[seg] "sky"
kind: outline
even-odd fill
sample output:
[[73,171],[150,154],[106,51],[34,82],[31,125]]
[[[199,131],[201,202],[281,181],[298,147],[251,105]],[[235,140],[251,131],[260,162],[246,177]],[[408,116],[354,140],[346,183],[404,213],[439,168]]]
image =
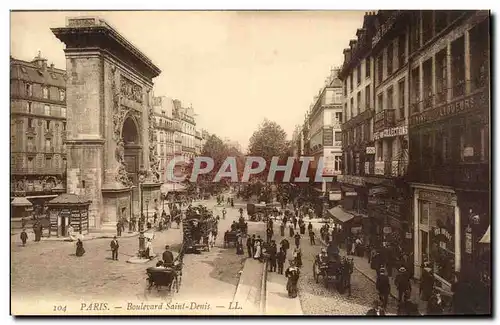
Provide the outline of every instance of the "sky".
[[303,123],[305,113],[330,73],[330,69],[343,64],[343,49],[348,47],[349,40],[355,38],[356,30],[362,26],[364,11],[203,11],[141,11],[61,12],[11,12],[11,55],[17,59],[32,60],[40,50],[42,56],[59,68],[65,69],[64,46],[51,32],[49,28],[65,26],[66,17],[85,16],[97,16],[104,19],[152,60],[163,71],[154,81],[154,96],[166,96],[179,99],[186,105],[192,105],[197,115],[197,126],[223,138],[227,137],[240,143],[245,149],[252,134],[265,118],[281,124],[290,139],[296,125]]

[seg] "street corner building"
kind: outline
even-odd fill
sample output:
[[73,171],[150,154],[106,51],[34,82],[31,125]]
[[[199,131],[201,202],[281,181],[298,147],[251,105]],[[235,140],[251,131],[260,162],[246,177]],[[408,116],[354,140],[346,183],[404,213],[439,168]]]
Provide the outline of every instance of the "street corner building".
[[66,101],[68,107],[66,132],[67,172],[67,192],[86,196],[90,201],[88,221],[90,229],[116,229],[116,223],[122,218],[130,219],[131,215],[139,215],[139,199],[147,196],[151,202],[159,203],[160,181],[156,148],[155,118],[152,99],[153,79],[160,74],[160,69],[151,62],[142,52],[131,44],[104,20],[94,17],[68,18],[65,27],[51,29],[54,35],[66,45],[65,51],[67,68]]
[[393,241],[413,258],[415,278],[419,279],[425,262],[432,264],[434,276],[442,288],[450,289],[458,275],[475,289],[470,295],[470,313],[489,313],[491,288],[490,279],[491,267],[489,237],[485,235],[491,223],[489,155],[490,68],[489,11],[415,11],[383,10],[376,13],[366,13],[363,25],[344,51],[345,59],[340,74],[344,87],[344,111],[345,121],[342,125],[343,139],[344,175],[340,179],[342,190],[342,208],[356,216],[351,226],[359,228],[368,242]]

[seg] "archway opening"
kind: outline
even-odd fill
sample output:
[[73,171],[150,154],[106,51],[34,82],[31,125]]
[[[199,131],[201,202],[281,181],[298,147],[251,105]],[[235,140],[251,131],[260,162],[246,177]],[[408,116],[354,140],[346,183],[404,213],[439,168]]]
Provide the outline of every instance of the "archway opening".
[[134,185],[138,185],[138,172],[140,167],[141,151],[139,132],[136,124],[132,117],[128,116],[125,120],[123,124],[122,131],[122,138],[124,145],[124,160],[127,172],[129,177],[132,181]]

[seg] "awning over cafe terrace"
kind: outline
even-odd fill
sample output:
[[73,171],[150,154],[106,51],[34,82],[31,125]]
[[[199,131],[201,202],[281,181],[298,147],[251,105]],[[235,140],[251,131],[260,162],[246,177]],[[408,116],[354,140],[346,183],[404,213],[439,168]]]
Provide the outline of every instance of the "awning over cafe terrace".
[[32,207],[32,203],[24,197],[15,197],[11,203],[12,206],[15,207]]
[[329,210],[328,209],[328,213],[335,219],[342,224],[348,222],[354,218],[354,215],[351,214],[343,210],[343,208],[339,206],[337,206],[333,208]]

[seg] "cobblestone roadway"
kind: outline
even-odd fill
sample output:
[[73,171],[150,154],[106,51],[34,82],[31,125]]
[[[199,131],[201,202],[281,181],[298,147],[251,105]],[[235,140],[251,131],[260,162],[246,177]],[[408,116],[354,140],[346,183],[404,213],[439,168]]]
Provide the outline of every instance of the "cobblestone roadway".
[[[15,238],[12,238],[12,250],[11,267],[12,279],[11,283],[13,304],[22,299],[30,298],[35,300],[42,299],[58,301],[66,301],[77,300],[81,301],[115,299],[119,297],[124,299],[155,300],[155,294],[145,296],[145,268],[155,263],[153,262],[146,264],[128,264],[127,260],[136,253],[138,246],[138,237],[119,239],[120,245],[119,261],[110,261],[109,239],[97,239],[84,242],[86,253],[81,259],[74,256],[75,244],[70,242],[54,242],[46,241],[38,243],[29,242],[27,247],[21,247]],[[233,209],[226,207],[228,213],[225,220],[220,220],[217,246],[210,252],[205,252],[200,255],[186,255],[184,262],[182,285],[179,293],[173,296],[175,300],[195,300],[201,304],[203,299],[212,299],[217,297],[228,303],[232,300],[234,294],[245,255],[237,256],[234,248],[223,249],[222,241],[224,231],[230,228],[230,223],[238,217],[237,208]],[[174,228],[160,233],[156,233],[153,243],[155,253],[161,253],[165,244],[170,244],[174,250],[179,248],[182,238],[181,230]],[[249,223],[249,232],[263,231],[263,223]],[[214,204],[214,200],[205,203],[210,209]]]
[[[299,280],[299,296],[303,312],[306,315],[364,315],[371,307],[373,300],[378,299],[378,295],[372,282],[355,269],[351,278],[352,294],[349,298],[347,293],[341,295],[334,288],[326,289],[322,283],[321,278],[318,284],[315,283],[312,272],[315,255],[319,253],[321,248],[319,239],[316,239],[316,245],[311,247],[306,228],[306,234],[302,236],[301,240],[303,265],[301,269],[301,276]],[[389,297],[389,304],[387,312],[391,313],[395,313],[396,309],[395,301]],[[279,235],[279,222],[275,222],[274,233]],[[294,247],[294,239],[287,237],[292,246]],[[276,236],[277,242],[281,241],[281,236]],[[315,233],[319,235],[319,229],[315,229]],[[291,258],[291,253],[287,258]],[[288,231],[284,234],[287,235]]]

